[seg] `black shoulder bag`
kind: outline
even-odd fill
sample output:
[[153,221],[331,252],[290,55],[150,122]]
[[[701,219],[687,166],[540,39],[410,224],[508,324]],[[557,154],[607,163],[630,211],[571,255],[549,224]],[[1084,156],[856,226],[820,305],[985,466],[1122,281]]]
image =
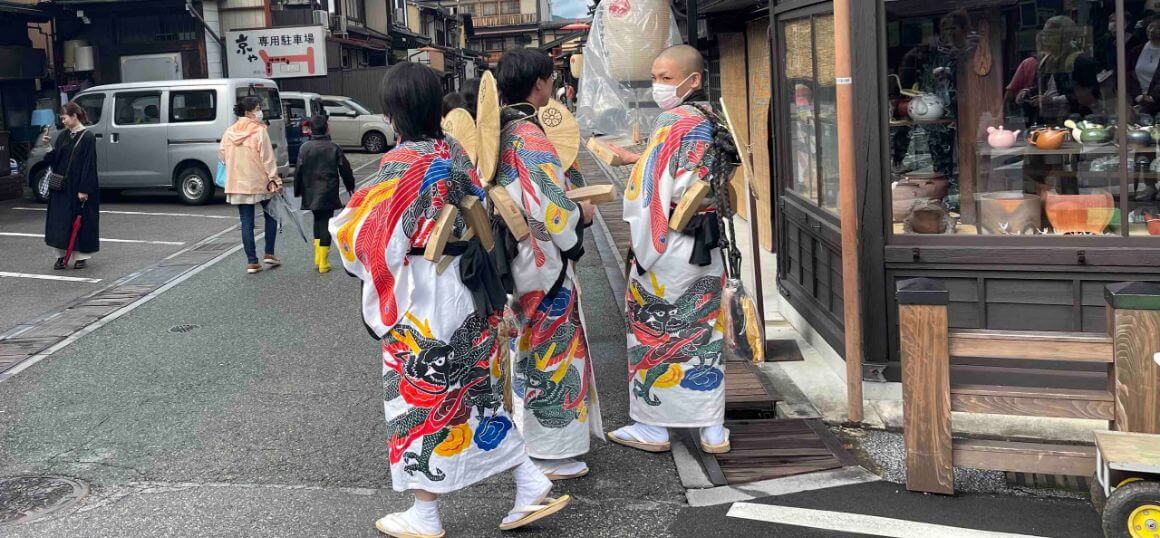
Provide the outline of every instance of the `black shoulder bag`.
[[48,173],[48,188],[53,191],[59,191],[63,190],[66,177],[71,169],[71,165],[77,148],[81,139],[85,136],[85,131],[82,131],[75,142],[69,157],[68,163],[64,174],[60,174],[50,170]]

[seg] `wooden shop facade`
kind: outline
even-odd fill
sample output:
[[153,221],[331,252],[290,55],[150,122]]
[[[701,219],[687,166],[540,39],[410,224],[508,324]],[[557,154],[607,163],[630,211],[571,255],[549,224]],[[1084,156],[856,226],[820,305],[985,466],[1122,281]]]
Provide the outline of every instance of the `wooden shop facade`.
[[[839,138],[853,137],[856,199],[863,377],[900,380],[897,282],[918,277],[936,278],[948,289],[948,327],[1029,336],[1031,332],[1109,334],[1105,287],[1116,282],[1160,281],[1160,153],[1160,18],[1150,19],[1160,2],[1140,0],[862,0],[851,2],[853,121],[850,130],[838,128],[833,4],[825,0],[778,0],[768,5],[769,90],[763,111],[750,106],[747,130],[764,121],[766,137],[752,136],[753,153],[767,155],[756,167],[756,192],[766,195],[756,217],[771,236],[762,246],[778,253],[777,286],[785,302],[840,354],[845,346],[842,222],[839,206]],[[1059,385],[1077,390],[1106,388],[1106,374],[1095,367],[1013,360],[1002,362],[957,357],[950,367],[961,383]]]

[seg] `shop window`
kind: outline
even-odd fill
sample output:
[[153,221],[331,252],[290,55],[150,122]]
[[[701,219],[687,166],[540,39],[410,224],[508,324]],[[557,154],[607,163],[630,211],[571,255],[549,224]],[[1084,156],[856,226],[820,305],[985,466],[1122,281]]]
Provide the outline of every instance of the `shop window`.
[[492,15],[496,15],[497,9],[497,4],[489,2],[482,4],[483,11],[483,15],[487,16]]
[[504,0],[501,5],[503,14],[520,14],[520,0]]
[[148,93],[119,93],[115,95],[114,103],[115,117],[114,115],[115,124],[123,126],[161,124],[160,109],[160,92],[150,92]]
[[105,94],[86,94],[76,98],[76,102],[81,108],[85,110],[88,121],[85,125],[92,125],[100,122],[102,116]]
[[[1116,1],[1055,2],[945,1],[938,12],[917,9],[918,1],[886,1],[887,76],[890,93],[889,156],[894,234],[1093,236],[1147,235],[1146,215],[1160,213],[1156,184],[1160,171],[1156,140],[1160,140],[1160,128],[1153,129],[1160,106],[1160,21],[1143,20],[1144,9],[1129,1],[1126,31],[1116,30]],[[1121,65],[1117,52],[1122,38],[1127,61]],[[1126,76],[1126,88],[1117,83],[1121,72]]]
[[199,90],[197,91],[171,91],[170,96],[170,123],[213,121],[216,119],[216,93],[212,90]]
[[835,214],[838,210],[838,181],[835,79],[834,75],[833,16],[828,13],[782,22],[785,56],[782,74],[782,87],[787,89],[786,101],[782,104],[785,114],[791,164],[787,188],[802,198]]

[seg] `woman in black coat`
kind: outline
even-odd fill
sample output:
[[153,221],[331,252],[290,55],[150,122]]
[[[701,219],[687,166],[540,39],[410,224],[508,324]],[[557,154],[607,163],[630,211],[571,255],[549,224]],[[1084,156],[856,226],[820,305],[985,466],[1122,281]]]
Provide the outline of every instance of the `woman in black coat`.
[[315,244],[315,263],[320,273],[327,273],[330,269],[328,258],[331,242],[328,224],[335,211],[344,208],[339,196],[339,182],[340,176],[348,194],[355,190],[355,182],[350,164],[340,147],[332,141],[329,135],[327,116],[315,115],[311,120],[312,138],[300,147],[295,173],[294,194],[302,198],[302,208],[313,211]]
[[[49,190],[49,196],[45,232],[45,243],[55,250],[57,259],[54,265],[55,270],[67,269],[65,257],[70,241],[75,218],[81,215],[81,224],[72,255],[76,269],[83,269],[93,254],[99,251],[99,198],[95,136],[84,128],[88,120],[85,110],[73,101],[62,107],[61,120],[65,129],[58,135],[45,159],[53,172],[64,175],[63,186],[58,190]],[[43,142],[50,141],[46,135]]]

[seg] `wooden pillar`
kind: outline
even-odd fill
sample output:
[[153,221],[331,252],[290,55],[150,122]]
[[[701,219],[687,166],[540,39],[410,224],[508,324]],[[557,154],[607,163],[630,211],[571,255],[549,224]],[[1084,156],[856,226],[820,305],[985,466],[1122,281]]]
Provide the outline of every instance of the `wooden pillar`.
[[1130,282],[1107,285],[1105,292],[1105,298],[1111,310],[1111,323],[1110,332],[1114,343],[1115,365],[1115,426],[1117,430],[1137,433],[1160,434],[1160,282]]
[[839,198],[843,287],[844,350],[845,354],[848,409],[848,421],[857,423],[863,420],[864,409],[862,380],[863,340],[860,252],[860,228],[857,195],[856,161],[858,156],[855,140],[853,78],[852,71],[852,39],[851,0],[834,0],[834,11],[836,109],[839,167]]
[[897,289],[897,301],[899,305],[900,355],[902,370],[904,416],[904,439],[906,451],[907,490],[945,494],[954,494],[952,450],[947,304],[949,296],[944,283],[937,279],[916,278],[899,282]]

